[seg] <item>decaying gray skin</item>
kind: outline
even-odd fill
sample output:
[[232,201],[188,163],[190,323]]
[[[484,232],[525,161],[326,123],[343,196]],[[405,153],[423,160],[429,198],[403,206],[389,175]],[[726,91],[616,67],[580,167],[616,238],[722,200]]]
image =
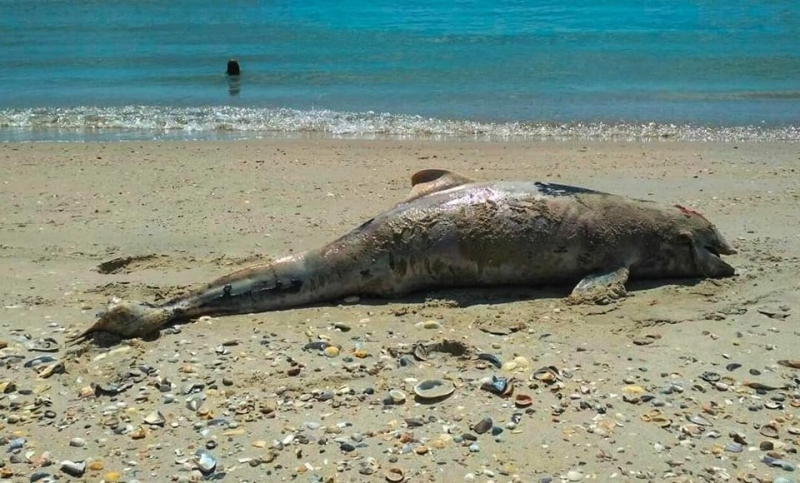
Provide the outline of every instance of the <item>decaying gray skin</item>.
[[725,277],[733,275],[735,270],[718,255],[736,253],[712,224],[699,214],[681,207],[668,207],[580,188],[535,182],[477,182],[445,170],[424,170],[412,176],[413,190],[407,199],[324,247],[230,274],[192,292],[158,306],[114,299],[99,320],[76,340],[96,331],[106,331],[128,337],[147,334],[165,325],[198,317],[260,312],[335,300],[351,295],[391,297],[431,288],[507,285],[553,285],[577,283],[569,300],[576,302],[608,300],[625,295],[624,284],[628,279]]

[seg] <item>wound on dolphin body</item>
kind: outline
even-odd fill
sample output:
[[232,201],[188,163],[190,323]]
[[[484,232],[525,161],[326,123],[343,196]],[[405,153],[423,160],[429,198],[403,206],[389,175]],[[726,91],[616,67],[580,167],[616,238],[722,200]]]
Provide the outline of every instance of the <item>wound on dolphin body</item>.
[[677,204],[673,206],[678,209],[682,213],[687,216],[696,216],[701,218],[702,219],[707,221],[707,220],[703,215],[696,211],[686,207]]

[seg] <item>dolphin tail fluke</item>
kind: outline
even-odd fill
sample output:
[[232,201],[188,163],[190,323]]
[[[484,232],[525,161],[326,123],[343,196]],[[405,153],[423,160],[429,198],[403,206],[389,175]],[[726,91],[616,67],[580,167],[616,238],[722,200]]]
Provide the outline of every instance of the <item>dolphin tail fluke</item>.
[[123,300],[115,297],[110,300],[106,311],[102,313],[93,325],[81,333],[68,339],[68,343],[73,344],[86,340],[94,333],[103,331],[113,333],[125,337],[133,337],[148,334],[164,326],[171,320],[173,311],[165,307],[154,306],[149,304]]

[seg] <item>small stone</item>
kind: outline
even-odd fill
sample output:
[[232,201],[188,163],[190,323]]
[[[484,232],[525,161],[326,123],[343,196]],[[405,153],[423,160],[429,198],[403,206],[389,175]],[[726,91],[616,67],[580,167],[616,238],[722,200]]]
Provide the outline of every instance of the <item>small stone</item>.
[[83,438],[75,437],[76,438],[72,438],[69,442],[69,446],[74,447],[81,447],[85,446],[86,442]]
[[567,480],[573,482],[579,481],[583,479],[584,477],[583,473],[579,471],[575,470],[571,470],[567,472],[566,477]]
[[61,470],[68,475],[76,478],[81,477],[85,473],[86,467],[86,463],[83,461],[75,462],[67,460],[61,462]]
[[491,418],[487,417],[475,424],[472,429],[475,433],[480,434],[486,433],[488,431],[493,427],[493,422]]
[[323,351],[323,353],[326,357],[331,358],[333,358],[338,357],[340,353],[340,349],[336,346],[332,345],[328,345]]

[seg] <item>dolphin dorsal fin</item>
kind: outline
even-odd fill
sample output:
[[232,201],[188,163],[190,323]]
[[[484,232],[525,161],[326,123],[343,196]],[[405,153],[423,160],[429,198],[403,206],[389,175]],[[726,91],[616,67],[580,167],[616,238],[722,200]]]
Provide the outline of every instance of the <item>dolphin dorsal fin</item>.
[[403,202],[407,202],[421,197],[436,192],[475,182],[472,179],[454,172],[442,169],[426,169],[414,173],[411,178],[412,186],[412,190]]

